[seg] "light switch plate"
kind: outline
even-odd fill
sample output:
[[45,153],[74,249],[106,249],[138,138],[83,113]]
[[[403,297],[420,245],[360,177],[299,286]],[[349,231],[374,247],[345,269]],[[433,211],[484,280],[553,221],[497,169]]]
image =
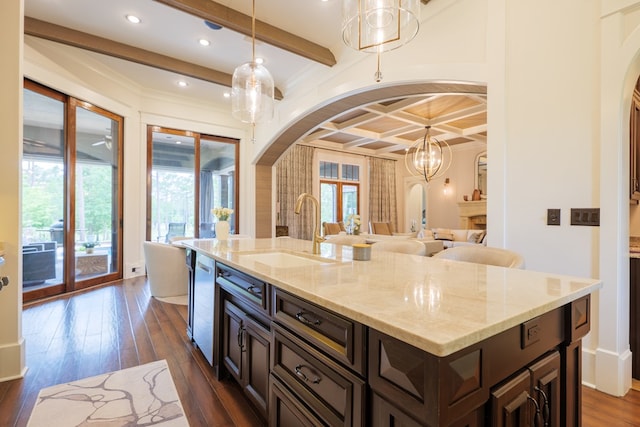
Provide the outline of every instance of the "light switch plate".
[[600,226],[600,208],[571,208],[571,225],[590,226]]
[[561,210],[559,209],[548,209],[547,212],[547,225],[561,225],[561,218],[560,220]]

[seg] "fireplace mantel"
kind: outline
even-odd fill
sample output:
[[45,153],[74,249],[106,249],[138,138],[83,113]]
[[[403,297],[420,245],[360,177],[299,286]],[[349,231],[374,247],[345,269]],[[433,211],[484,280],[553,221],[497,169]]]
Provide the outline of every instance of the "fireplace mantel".
[[478,201],[467,201],[458,203],[460,220],[460,227],[464,229],[486,229],[486,200],[482,200]]

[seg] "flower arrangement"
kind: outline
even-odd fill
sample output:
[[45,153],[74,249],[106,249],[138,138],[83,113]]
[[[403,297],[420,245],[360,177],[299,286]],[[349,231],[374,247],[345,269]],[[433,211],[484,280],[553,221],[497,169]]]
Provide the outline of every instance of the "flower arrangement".
[[356,214],[350,214],[347,218],[347,222],[348,226],[354,235],[355,234],[359,234],[360,227],[361,223],[360,215]]
[[218,220],[219,221],[226,221],[228,220],[230,215],[234,213],[234,209],[219,207],[217,207],[213,209],[212,208],[211,212]]

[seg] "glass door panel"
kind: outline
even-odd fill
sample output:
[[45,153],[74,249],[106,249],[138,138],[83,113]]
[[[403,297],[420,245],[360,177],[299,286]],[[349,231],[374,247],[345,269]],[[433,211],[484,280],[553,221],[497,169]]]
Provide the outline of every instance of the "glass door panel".
[[64,131],[65,105],[63,98],[54,93],[50,96],[25,88],[24,92],[23,127],[22,196],[23,288],[24,293],[38,293],[38,297],[63,292],[65,256],[63,232],[64,233],[65,158]]
[[320,187],[321,197],[320,201],[321,207],[321,223],[326,222],[338,222],[339,203],[338,196],[338,184],[330,182],[321,182]]
[[234,213],[228,219],[231,234],[237,233],[236,178],[236,165],[238,144],[214,140],[203,137],[200,141],[200,163],[199,186],[200,190],[199,207],[199,238],[210,238],[215,237],[215,223],[217,219],[212,215],[211,208],[220,207],[233,209]]
[[358,192],[359,186],[356,184],[342,184],[342,220],[346,221],[349,215],[354,214],[359,214],[358,205],[358,199],[359,201]]
[[118,272],[119,234],[119,151],[120,128],[119,122],[105,115],[78,106],[75,110],[76,114],[75,155],[75,184],[74,227],[75,281],[77,282]]
[[194,213],[195,175],[195,138],[183,132],[162,132],[152,131],[151,156],[152,161],[151,172],[151,184],[150,201],[151,213],[150,236],[152,241],[167,242],[176,237],[195,237],[194,227],[195,221]]

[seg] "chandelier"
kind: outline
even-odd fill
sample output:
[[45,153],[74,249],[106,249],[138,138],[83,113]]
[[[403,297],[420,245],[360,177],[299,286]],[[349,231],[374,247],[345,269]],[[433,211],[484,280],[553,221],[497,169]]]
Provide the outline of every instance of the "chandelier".
[[425,126],[426,129],[424,137],[415,142],[412,146],[408,148],[405,154],[405,166],[412,175],[422,178],[428,183],[433,179],[443,175],[450,166],[452,157],[451,149],[446,141],[440,141],[430,136],[430,126]]
[[382,80],[382,74],[380,68],[382,52],[393,50],[412,40],[418,32],[420,16],[420,0],[343,0],[343,17],[342,32],[343,40],[347,46],[357,50],[372,53],[377,53],[377,69],[374,79],[378,82]]
[[255,47],[255,0],[253,0],[252,19],[252,60],[237,67],[233,74],[231,95],[232,115],[243,122],[250,123],[254,128],[256,123],[267,122],[273,118],[274,104],[274,82],[272,77],[268,70],[262,65],[256,62]]

